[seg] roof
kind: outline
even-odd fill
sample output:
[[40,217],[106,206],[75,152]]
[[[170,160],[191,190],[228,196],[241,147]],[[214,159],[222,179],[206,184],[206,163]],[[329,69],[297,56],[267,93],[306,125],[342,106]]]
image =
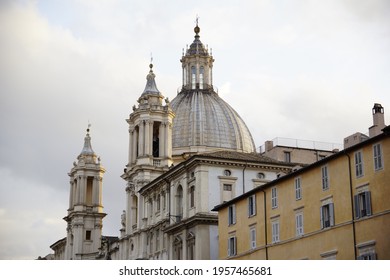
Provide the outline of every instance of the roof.
[[[265,156],[263,156],[258,153],[252,152],[254,153],[247,153],[232,151],[223,150],[221,151],[217,151],[215,152],[200,154],[196,156],[201,157],[207,157],[221,159],[243,160],[246,161],[268,163],[282,163],[278,161]],[[287,164],[288,166],[288,163],[283,162],[283,164]]]
[[221,98],[211,89],[206,90],[182,90],[171,102],[171,107],[175,114],[173,121],[172,136],[172,148],[184,148],[191,151],[189,147],[198,146],[202,146],[213,149],[217,148],[247,152],[255,152],[255,146],[251,133],[243,120],[231,106]]
[[206,160],[214,160],[223,163],[229,161],[229,162],[234,161],[238,162],[244,165],[251,164],[266,164],[277,165],[282,168],[289,170],[296,164],[282,162],[275,160],[269,158],[255,153],[247,153],[231,151],[217,151],[217,152],[198,154],[193,155],[184,161],[175,166],[172,167],[166,172],[147,184],[140,189],[140,192],[149,188],[154,185],[160,181],[165,181],[172,177],[183,168],[185,168],[194,162],[199,161]]
[[376,136],[368,139],[355,145],[345,149],[335,154],[328,156],[323,159],[311,164],[304,167],[286,175],[269,182],[265,184],[255,188],[243,194],[221,204],[214,207],[211,211],[218,211],[221,209],[225,208],[230,205],[257,192],[270,187],[278,183],[294,177],[311,169],[325,164],[325,163],[335,159],[342,156],[346,156],[349,153],[373,142],[375,142],[382,138],[389,137],[390,135],[390,126],[388,126],[383,129],[383,133]]

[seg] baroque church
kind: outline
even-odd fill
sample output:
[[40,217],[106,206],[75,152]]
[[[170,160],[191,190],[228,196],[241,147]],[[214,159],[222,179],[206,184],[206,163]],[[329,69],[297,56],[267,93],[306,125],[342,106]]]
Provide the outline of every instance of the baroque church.
[[84,146],[70,172],[70,191],[68,212],[64,219],[67,223],[67,236],[50,246],[56,259],[114,259],[205,260],[218,258],[218,214],[211,209],[220,204],[290,172],[296,164],[276,160],[257,154],[251,133],[243,120],[232,107],[221,98],[213,87],[213,56],[200,40],[200,28],[196,23],[194,41],[183,53],[180,60],[182,68],[182,86],[176,97],[171,101],[163,96],[157,86],[152,64],[150,64],[145,89],[140,95],[127,120],[129,131],[128,162],[121,176],[124,180],[125,209],[121,217],[121,227],[118,237],[102,236],[103,219],[106,215],[103,211],[102,189],[104,169],[97,154],[93,151],[88,128],[84,141]]

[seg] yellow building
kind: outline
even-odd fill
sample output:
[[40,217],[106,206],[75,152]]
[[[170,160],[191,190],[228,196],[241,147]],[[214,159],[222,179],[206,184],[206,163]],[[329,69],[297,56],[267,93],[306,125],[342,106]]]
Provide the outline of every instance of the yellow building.
[[215,207],[219,217],[219,259],[390,259],[390,151],[390,126],[386,126],[381,133],[346,149],[254,189],[242,195]]

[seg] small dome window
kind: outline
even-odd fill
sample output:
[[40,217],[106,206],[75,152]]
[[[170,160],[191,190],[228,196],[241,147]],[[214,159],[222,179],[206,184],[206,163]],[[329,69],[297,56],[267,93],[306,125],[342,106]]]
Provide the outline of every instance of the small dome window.
[[224,176],[231,176],[231,171],[227,169],[225,171],[224,169],[224,173],[223,171]]
[[260,179],[264,179],[265,178],[265,174],[261,172],[257,174],[257,178]]

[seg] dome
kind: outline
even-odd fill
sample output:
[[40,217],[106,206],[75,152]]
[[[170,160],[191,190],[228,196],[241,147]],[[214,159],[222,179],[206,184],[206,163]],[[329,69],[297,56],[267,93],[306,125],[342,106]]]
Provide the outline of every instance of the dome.
[[194,90],[182,91],[171,101],[171,107],[175,114],[172,131],[172,147],[174,151],[181,152],[190,152],[209,151],[223,149],[232,150],[242,152],[255,152],[255,147],[253,139],[249,130],[243,120],[232,107],[221,98],[211,89],[207,90]]

